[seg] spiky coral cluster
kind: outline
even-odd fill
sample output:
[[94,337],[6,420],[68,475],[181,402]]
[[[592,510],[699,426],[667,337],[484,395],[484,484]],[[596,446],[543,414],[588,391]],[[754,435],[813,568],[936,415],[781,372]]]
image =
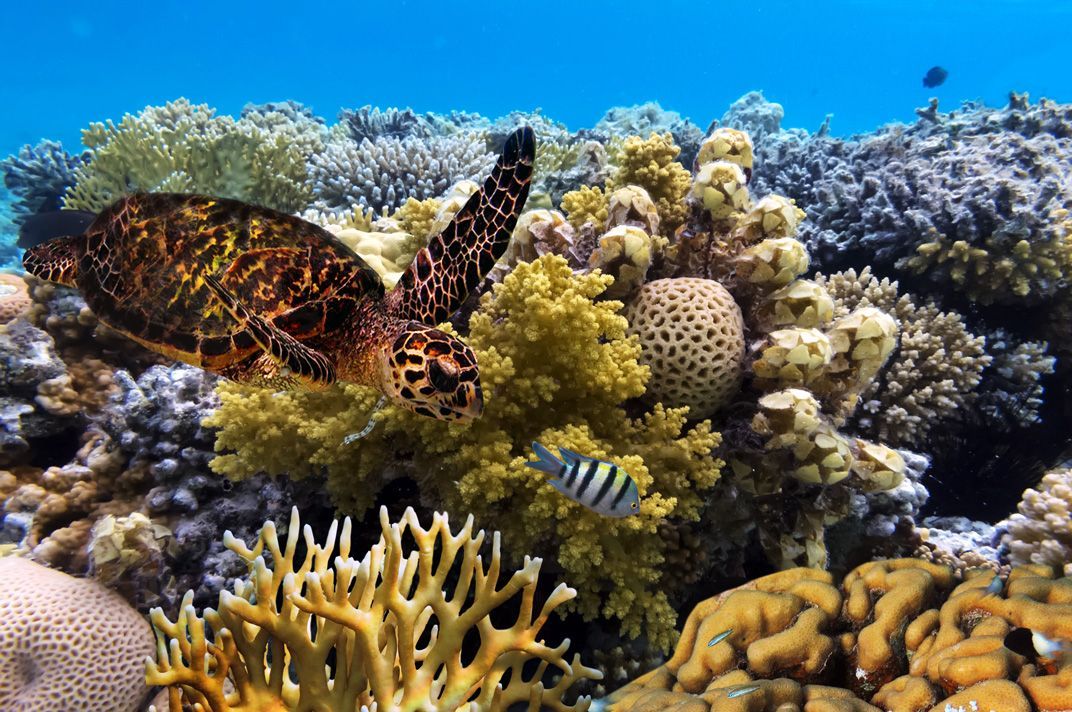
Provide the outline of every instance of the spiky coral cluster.
[[[526,703],[529,710],[583,711],[590,705],[587,697],[568,704],[564,698],[573,682],[600,674],[565,656],[569,641],[552,648],[536,638],[554,610],[576,594],[561,583],[538,610],[534,605],[541,560],[525,558],[524,566],[501,585],[499,533],[493,534],[490,560],[485,564],[480,555],[485,532],[474,530],[473,517],[454,535],[444,514],[436,514],[429,529],[423,528],[411,508],[393,525],[384,507],[380,512],[382,537],[360,560],[351,556],[350,520],[333,523],[323,545],[317,544],[308,525],[303,529],[305,560],[298,560],[299,524],[297,509],[293,511],[284,548],[269,520],[251,549],[226,532],[225,544],[248,564],[249,580],[236,582],[234,594],[222,591],[218,608],[198,617],[187,594],[176,621],[169,621],[159,608],[151,616],[157,635],[157,660],[147,662],[147,684],[168,686],[170,710],[180,712],[187,703],[220,712],[321,709],[461,710],[474,709],[505,712],[513,704]],[[513,624],[497,628],[489,615],[518,596],[521,604]],[[479,649],[472,655],[462,649],[472,631],[479,632]],[[416,544],[411,550],[403,538]]]
[[[216,447],[225,452],[213,463],[218,472],[241,477],[263,470],[297,476],[325,467],[332,497],[344,511],[362,512],[371,504],[383,481],[404,467],[397,454],[405,453],[426,499],[476,514],[480,522],[500,529],[518,546],[552,555],[581,592],[576,604],[584,615],[620,618],[625,632],[634,636],[646,630],[656,645],[666,645],[675,615],[660,584],[664,543],[655,535],[662,518],[698,519],[704,490],[716,483],[721,463],[710,454],[720,440],[705,421],[686,429],[684,411],[657,408],[637,421],[627,416],[620,404],[643,393],[648,371],[638,364],[639,344],[625,336],[626,321],[616,313],[621,303],[597,300],[611,280],[598,274],[575,275],[562,257],[548,255],[521,265],[482,299],[466,340],[477,354],[486,399],[483,417],[469,425],[450,425],[417,416],[391,405],[372,415],[377,393],[349,385],[320,394],[266,392],[226,383],[220,387],[222,407],[207,423],[221,428]],[[643,496],[639,516],[609,521],[563,497],[524,467],[531,441],[564,446],[617,463],[634,477]],[[351,445],[342,444],[347,435],[361,430],[372,416],[378,423],[370,435]]]
[[319,124],[296,125],[282,118],[271,128],[264,128],[264,114],[251,115],[236,121],[228,116],[218,116],[206,105],[194,105],[182,98],[160,107],[148,107],[136,116],[127,114],[120,123],[95,123],[83,132],[83,142],[90,150],[88,162],[75,168],[75,185],[67,191],[64,202],[66,208],[97,211],[131,190],[195,192],[239,199],[290,212],[303,208],[310,198],[305,167],[308,153],[320,147]]
[[1072,661],[1063,653],[1042,656],[1034,663],[1005,646],[1006,637],[1013,628],[1026,628],[1062,642],[1072,637],[1072,579],[1056,579],[1043,566],[1016,569],[1003,581],[987,570],[977,570],[958,586],[949,568],[911,559],[867,563],[855,569],[837,586],[829,574],[805,568],[769,575],[700,603],[689,616],[674,655],[664,664],[611,695],[601,706],[611,712],[651,712],[670,710],[734,712],[772,712],[786,710],[819,710],[909,712],[949,710],[1058,711],[1072,707]]

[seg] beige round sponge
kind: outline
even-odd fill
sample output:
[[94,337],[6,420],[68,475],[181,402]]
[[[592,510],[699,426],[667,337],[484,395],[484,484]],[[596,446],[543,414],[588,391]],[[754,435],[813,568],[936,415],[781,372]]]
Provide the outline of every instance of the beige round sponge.
[[741,382],[744,347],[744,331],[741,311],[730,293],[717,281],[697,278],[671,278],[648,282],[640,289],[625,310],[631,332],[639,337],[642,347],[641,361],[652,369],[646,396],[669,407],[690,406],[689,418],[704,418],[713,414],[736,394]]
[[155,653],[154,637],[146,620],[117,594],[92,580],[78,579],[19,557],[0,557],[0,710],[32,710],[36,712],[68,712],[72,710],[108,710],[112,712],[134,712],[140,708],[148,691],[145,682],[145,657]]

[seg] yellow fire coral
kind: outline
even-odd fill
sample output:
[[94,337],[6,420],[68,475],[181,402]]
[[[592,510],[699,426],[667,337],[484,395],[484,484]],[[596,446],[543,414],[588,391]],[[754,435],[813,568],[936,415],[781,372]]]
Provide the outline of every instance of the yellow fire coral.
[[[575,604],[586,617],[620,618],[627,635],[647,632],[656,645],[668,645],[675,616],[661,582],[665,545],[657,534],[662,519],[697,520],[704,491],[718,480],[721,462],[710,454],[721,440],[705,420],[686,429],[685,410],[657,408],[639,420],[630,419],[620,404],[642,394],[650,372],[638,363],[640,347],[634,338],[626,338],[626,320],[617,313],[620,302],[598,299],[612,279],[598,274],[575,275],[562,257],[547,254],[530,263],[521,263],[481,301],[466,339],[476,353],[486,398],[483,417],[469,424],[448,424],[416,416],[390,405],[373,414],[377,393],[354,386],[340,386],[321,393],[273,393],[228,383],[219,386],[222,406],[206,423],[220,428],[216,448],[222,452],[212,466],[230,476],[246,476],[262,470],[300,477],[314,471],[326,470],[329,491],[341,510],[360,513],[370,506],[386,477],[407,474],[419,480],[426,501],[443,502],[453,511],[473,512],[481,524],[499,528],[516,545],[554,557],[580,593]],[[566,447],[617,463],[633,476],[643,497],[639,515],[611,522],[567,499],[524,466],[532,440]],[[343,445],[344,438],[364,428],[372,416],[376,427],[363,440]]]
[[612,189],[628,185],[635,185],[644,188],[655,203],[660,216],[663,234],[670,235],[685,221],[687,209],[684,199],[690,190],[691,176],[688,170],[675,160],[681,149],[674,144],[670,133],[653,133],[646,139],[634,135],[625,140],[614,159],[616,171],[607,184]]
[[[189,592],[174,623],[157,607],[150,615],[157,634],[157,659],[147,661],[147,683],[169,687],[169,709],[181,712],[184,703],[215,712],[250,712],[318,709],[345,712],[366,708],[402,712],[434,709],[503,711],[521,702],[530,710],[586,710],[588,697],[569,705],[563,696],[578,679],[600,679],[601,673],[564,658],[569,641],[552,648],[536,638],[554,610],[576,594],[561,583],[538,610],[534,605],[541,560],[525,558],[524,567],[501,584],[500,536],[494,532],[488,564],[479,555],[485,539],[470,516],[457,535],[451,532],[446,514],[435,514],[431,527],[424,529],[411,508],[393,525],[384,507],[380,511],[381,539],[359,560],[351,556],[351,521],[333,522],[323,545],[317,544],[308,525],[303,529],[304,560],[298,560],[299,524],[297,509],[293,511],[284,548],[271,521],[266,523],[252,549],[227,533],[224,544],[248,563],[250,580],[236,582],[234,593],[221,592],[218,609],[198,617]],[[515,622],[503,628],[491,623],[492,612],[519,597]],[[479,649],[465,650],[467,634],[479,632]],[[402,543],[404,536],[416,544],[411,548]]]
[[778,712],[796,710],[915,712],[963,709],[1055,712],[1072,708],[1072,659],[1058,660],[1053,668],[1032,664],[1004,646],[1005,636],[1015,627],[1026,627],[1054,639],[1072,640],[1072,579],[1054,579],[1042,566],[1014,570],[995,594],[992,573],[977,571],[957,587],[951,569],[917,560],[907,559],[869,563],[856,568],[837,587],[829,573],[800,568],[767,576],[700,603],[689,616],[673,656],[665,664],[628,684],[596,705],[611,712],[644,712],[673,709],[720,712]]

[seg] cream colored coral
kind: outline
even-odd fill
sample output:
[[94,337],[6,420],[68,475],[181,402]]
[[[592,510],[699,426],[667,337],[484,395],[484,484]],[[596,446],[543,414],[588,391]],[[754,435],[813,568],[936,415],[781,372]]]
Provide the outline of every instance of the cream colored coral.
[[805,212],[798,208],[792,200],[781,196],[772,194],[764,197],[750,208],[738,219],[733,231],[734,240],[746,244],[752,244],[764,239],[789,238],[795,236],[800,223],[805,217]]
[[144,658],[153,651],[152,634],[146,621],[118,595],[90,579],[78,579],[16,556],[0,557],[0,710],[43,712],[69,712],[73,710],[107,710],[111,712],[135,712],[140,709],[147,691],[142,672]]
[[757,311],[757,317],[765,326],[776,327],[817,327],[827,324],[833,319],[834,301],[822,286],[810,280],[797,279],[767,295]]
[[603,273],[612,275],[616,281],[606,289],[606,296],[613,298],[623,298],[635,290],[644,282],[655,255],[667,246],[667,239],[656,235],[654,237],[641,228],[630,225],[621,225],[613,228],[599,237],[596,247],[589,258],[588,265],[590,269],[600,269]]
[[691,193],[692,198],[705,208],[716,222],[735,218],[748,209],[751,203],[747,187],[747,178],[739,165],[725,161],[716,161],[702,166],[693,179]]
[[[568,641],[552,648],[537,639],[552,610],[576,596],[574,590],[560,583],[538,610],[534,604],[541,560],[525,558],[523,568],[502,583],[498,532],[493,534],[487,566],[480,554],[486,534],[474,528],[472,515],[456,535],[450,531],[447,515],[435,513],[431,527],[424,529],[411,508],[393,525],[384,507],[380,510],[381,540],[360,561],[351,557],[350,519],[332,524],[323,547],[315,542],[310,526],[303,528],[305,561],[296,560],[300,527],[296,508],[292,515],[284,548],[271,521],[265,524],[252,549],[226,533],[225,544],[249,564],[250,580],[236,582],[235,593],[221,592],[218,609],[197,617],[188,593],[174,623],[157,608],[150,614],[157,633],[157,660],[147,662],[148,684],[170,686],[171,712],[181,712],[183,702],[217,712],[267,710],[358,710],[366,707],[384,712],[503,710],[522,703],[530,710],[586,710],[588,697],[569,705],[563,698],[568,688],[580,678],[600,679],[599,672],[565,659]],[[493,625],[488,615],[518,597],[514,623]],[[479,639],[479,647],[463,659],[463,641]],[[206,626],[212,630],[212,646],[207,643]]]
[[807,270],[809,266],[809,257],[806,247],[797,240],[790,238],[776,238],[764,240],[742,252],[736,262],[736,273],[738,277],[754,284],[759,284],[773,288],[787,285]]
[[566,255],[572,247],[574,240],[574,229],[562,213],[552,210],[539,209],[527,211],[521,215],[514,229],[509,246],[499,263],[511,267],[520,262],[530,262],[544,254],[550,253]]
[[640,186],[628,185],[612,191],[608,197],[608,214],[606,224],[607,229],[625,225],[629,225],[641,228],[648,234],[653,236],[660,234],[660,218],[655,204],[646,190]]
[[1072,575],[1072,468],[1054,470],[1046,474],[1037,487],[1025,490],[1018,506],[1018,511],[1002,523],[1008,532],[1004,538],[1004,543],[1009,549],[1011,562],[1016,565],[1035,564],[1057,567],[1068,575]]
[[849,476],[853,458],[848,440],[820,417],[818,403],[809,392],[801,389],[790,388],[766,395],[759,399],[759,411],[753,419],[752,427],[758,433],[769,436],[766,449],[785,449],[792,452],[795,468],[790,474],[808,484],[836,484]]
[[742,131],[727,127],[719,127],[703,140],[697,155],[696,164],[702,166],[715,161],[726,161],[738,165],[749,177],[753,166],[753,144],[748,134]]
[[715,412],[735,395],[740,385],[744,343],[743,320],[740,309],[729,292],[717,281],[693,278],[657,279],[644,285],[626,308],[625,315],[629,322],[629,332],[638,336],[642,347],[641,362],[651,367],[651,375],[646,396],[671,407],[689,406],[689,418],[704,418]]
[[860,489],[870,492],[891,490],[896,487],[904,480],[906,464],[902,455],[895,450],[885,445],[856,438],[852,443],[852,450],[854,455],[851,470],[861,481]]
[[835,356],[821,390],[828,395],[853,394],[868,386],[883,366],[897,344],[898,329],[896,322],[889,314],[872,307],[862,307],[843,317],[836,319],[826,331],[835,352]]
[[792,385],[807,385],[820,375],[833,358],[833,349],[827,336],[816,329],[804,328],[793,328],[774,331],[768,335],[768,345],[753,365],[753,370],[761,382],[761,387],[771,386],[777,388]]
[[412,260],[415,253],[415,238],[406,232],[371,232],[329,225],[325,228],[356,253],[377,272],[388,289],[393,287]]

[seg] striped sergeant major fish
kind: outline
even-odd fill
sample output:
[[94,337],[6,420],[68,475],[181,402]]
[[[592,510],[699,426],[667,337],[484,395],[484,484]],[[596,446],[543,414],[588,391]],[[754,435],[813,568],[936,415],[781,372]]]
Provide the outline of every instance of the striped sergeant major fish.
[[562,447],[558,448],[561,458],[556,457],[538,442],[532,442],[532,449],[538,460],[525,463],[530,467],[548,475],[548,482],[565,496],[602,515],[618,519],[639,513],[639,492],[636,484],[628,473],[611,463],[584,456]]

